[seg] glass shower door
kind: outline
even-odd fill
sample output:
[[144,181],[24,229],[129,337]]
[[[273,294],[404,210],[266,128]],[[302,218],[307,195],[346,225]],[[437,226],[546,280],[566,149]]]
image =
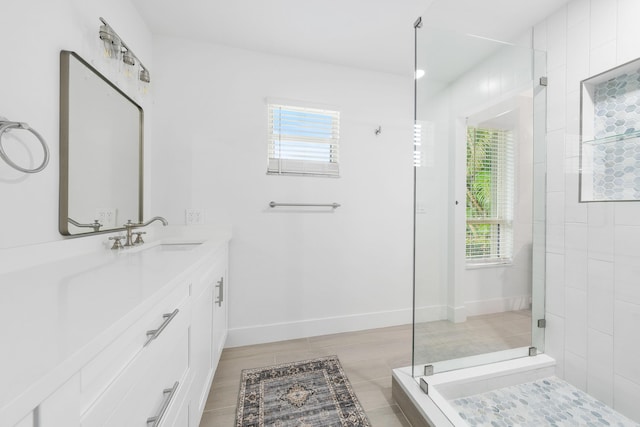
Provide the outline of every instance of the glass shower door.
[[543,331],[536,322],[544,316],[544,180],[545,166],[544,133],[546,94],[540,79],[546,68],[544,54],[517,45],[425,27],[417,27],[416,32],[414,223],[414,337],[413,357],[414,376],[524,356],[543,349]]

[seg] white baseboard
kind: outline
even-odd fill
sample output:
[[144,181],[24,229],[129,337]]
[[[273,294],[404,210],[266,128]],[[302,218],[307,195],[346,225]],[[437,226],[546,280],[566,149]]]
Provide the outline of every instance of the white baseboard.
[[468,316],[467,307],[463,305],[464,306],[459,306],[455,307],[449,306],[447,308],[447,319],[452,322],[457,323],[465,322]]
[[465,305],[467,316],[472,316],[495,313],[509,311],[528,309],[531,308],[531,295],[524,295],[522,296],[518,296],[485,300],[473,301],[466,302]]
[[417,323],[430,322],[432,321],[445,320],[447,319],[447,307],[443,305],[439,305],[437,306],[426,306],[420,307],[416,309],[416,316],[415,318]]
[[[387,327],[412,323],[412,308],[407,309],[315,319],[252,326],[229,329],[225,347],[234,347],[295,339],[307,337]],[[416,311],[416,321],[425,322],[448,319],[452,321],[464,321],[469,316],[530,308],[531,302],[531,296],[523,296],[468,302],[462,307],[432,306],[419,307]]]
[[394,326],[412,323],[412,308],[398,310],[316,319],[312,319],[293,322],[259,325],[237,328],[229,328],[225,347],[234,347],[280,341],[315,336]]

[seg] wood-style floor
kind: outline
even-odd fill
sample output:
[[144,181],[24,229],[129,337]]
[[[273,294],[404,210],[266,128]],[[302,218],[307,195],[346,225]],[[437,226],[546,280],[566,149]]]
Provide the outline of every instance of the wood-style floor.
[[[273,343],[225,349],[222,354],[204,412],[200,427],[231,427],[235,425],[236,407],[240,384],[240,377],[242,369],[255,368],[330,355],[337,355],[373,427],[411,426],[391,396],[391,377],[392,369],[411,365],[412,339],[412,325],[399,326],[292,340]],[[451,358],[460,357],[470,350],[494,350],[494,346],[507,347],[525,345],[530,328],[530,322],[526,317],[529,311],[471,317],[465,323],[455,324],[446,321],[432,322],[418,326],[418,338],[423,341],[417,345],[418,349],[423,346],[430,351],[432,356]]]

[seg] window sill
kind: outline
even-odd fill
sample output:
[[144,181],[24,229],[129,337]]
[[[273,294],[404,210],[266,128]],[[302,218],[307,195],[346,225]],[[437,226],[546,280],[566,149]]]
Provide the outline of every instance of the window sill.
[[498,261],[498,260],[493,261],[479,262],[473,263],[467,262],[465,265],[465,269],[469,270],[478,269],[489,268],[510,267],[513,265],[512,260],[507,260]]

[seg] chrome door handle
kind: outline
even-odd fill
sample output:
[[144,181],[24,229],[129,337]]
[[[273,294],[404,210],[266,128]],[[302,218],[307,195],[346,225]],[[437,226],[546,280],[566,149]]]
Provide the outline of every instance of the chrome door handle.
[[146,334],[148,338],[144,345],[145,347],[152,341],[156,339],[163,331],[178,313],[180,309],[176,309],[171,313],[163,314],[163,318],[165,319],[158,329],[153,330],[149,330]]
[[215,303],[217,303],[220,308],[224,298],[224,277],[221,277],[219,281],[217,281],[217,283],[215,287],[218,288],[218,297]]
[[155,416],[149,417],[147,420],[147,425],[153,427],[157,427],[161,421],[178,387],[179,383],[180,382],[176,381],[172,388],[166,389],[163,390],[163,395],[165,395],[161,406],[158,412]]

